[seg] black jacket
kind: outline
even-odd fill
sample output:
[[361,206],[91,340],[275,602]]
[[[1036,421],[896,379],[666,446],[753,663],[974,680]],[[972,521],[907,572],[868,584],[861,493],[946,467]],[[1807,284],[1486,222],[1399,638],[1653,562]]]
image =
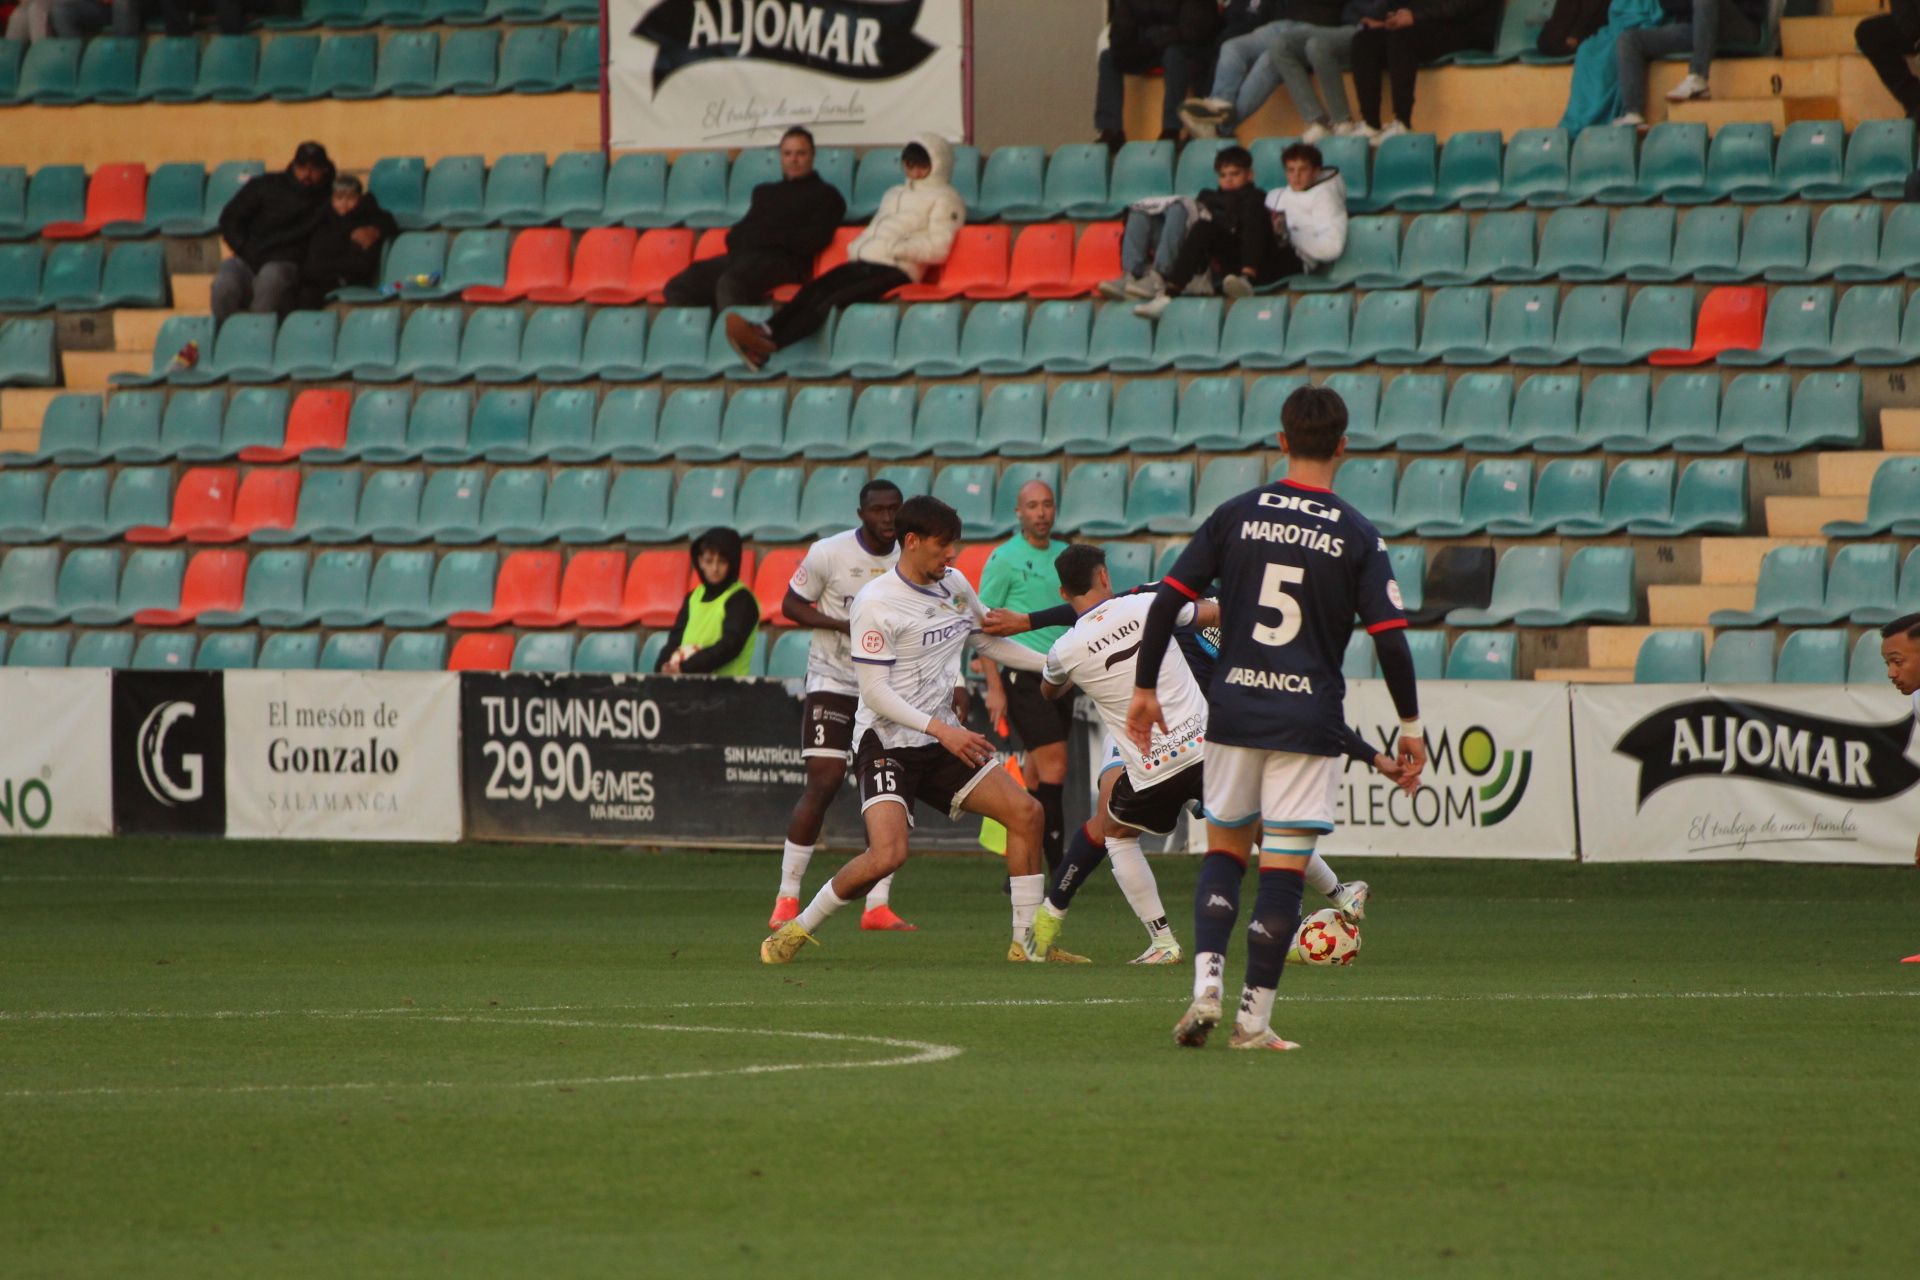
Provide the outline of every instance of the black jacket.
[[1219,38],[1220,12],[1216,0],[1109,0],[1109,42],[1117,69],[1126,74],[1140,74],[1160,65],[1165,48],[1174,45],[1207,45]]
[[1218,188],[1203,189],[1196,201],[1208,213],[1208,219],[1238,246],[1238,269],[1252,268],[1256,281],[1270,282],[1278,272],[1278,243],[1274,234],[1272,217],[1265,205],[1266,192],[1255,184],[1249,184],[1231,192]]
[[1229,0],[1220,10],[1216,40],[1223,41],[1237,37],[1283,19],[1306,22],[1319,22],[1304,15],[1331,1],[1337,20],[1338,0],[1256,0]]
[[1610,0],[1556,0],[1549,17],[1540,30],[1536,47],[1544,57],[1570,57],[1579,44],[1603,28],[1608,20]]
[[219,226],[223,241],[250,267],[257,270],[272,262],[304,263],[311,236],[328,212],[334,172],[330,166],[314,187],[301,186],[289,169],[256,177],[242,185],[220,213]]
[[754,188],[747,213],[727,234],[728,253],[753,252],[777,255],[791,260],[802,278],[811,277],[813,259],[830,244],[846,213],[845,201],[837,189],[814,172],[804,178],[766,183]]
[[1411,11],[1417,23],[1445,23],[1460,33],[1463,41],[1456,46],[1462,49],[1493,49],[1504,10],[1502,0],[1407,0],[1403,6]]
[[[399,234],[398,224],[371,194],[363,194],[356,208],[343,218],[328,205],[321,221],[311,238],[302,269],[302,306],[313,309],[324,304],[326,293],[344,286],[366,286],[374,283],[385,251]],[[352,232],[369,226],[380,232],[380,239],[370,248],[362,248],[352,240]]]
[[[1733,7],[1749,20],[1757,33],[1763,25],[1767,7],[1767,0],[1732,0]],[[1692,0],[1660,0],[1670,23],[1690,23],[1692,19]]]
[[[716,527],[692,540],[690,558],[698,575],[698,559],[704,548],[718,551],[728,562],[728,571],[721,584],[709,585],[702,581],[682,604],[662,646],[654,670],[658,673],[680,646],[689,618],[689,603],[697,592],[701,601],[712,601],[738,581],[743,552],[741,536],[730,528]],[[739,592],[726,603],[720,639],[684,659],[680,669],[682,674],[702,674],[711,672],[733,660],[749,642],[759,620],[760,607],[751,590]]]

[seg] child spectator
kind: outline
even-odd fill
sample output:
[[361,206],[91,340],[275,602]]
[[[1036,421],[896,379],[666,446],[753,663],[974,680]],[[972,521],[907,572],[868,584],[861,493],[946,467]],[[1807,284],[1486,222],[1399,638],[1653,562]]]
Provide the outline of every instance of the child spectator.
[[1309,143],[1294,143],[1281,154],[1288,185],[1266,196],[1266,207],[1274,216],[1276,234],[1280,236],[1278,274],[1289,275],[1321,271],[1338,259],[1345,250],[1348,222],[1344,181],[1337,168],[1326,167],[1320,150]]
[[368,286],[375,282],[384,250],[399,234],[398,224],[363,187],[359,179],[344,175],[333,182],[329,211],[312,237],[302,269],[300,307],[308,310],[323,308],[331,291],[348,286]]
[[655,671],[666,675],[707,674],[743,678],[750,674],[754,634],[758,628],[760,608],[749,587],[738,579],[742,557],[742,538],[736,530],[718,526],[697,537],[691,545],[691,560],[701,582],[688,595],[666,637]]
[[1150,300],[1134,308],[1136,315],[1156,320],[1196,276],[1207,270],[1219,278],[1221,291],[1231,297],[1247,296],[1258,286],[1271,283],[1284,274],[1271,219],[1265,204],[1265,192],[1253,183],[1251,155],[1244,147],[1234,146],[1221,149],[1213,159],[1219,186],[1201,193],[1196,202],[1200,216],[1191,223],[1171,269],[1164,274],[1163,289]]

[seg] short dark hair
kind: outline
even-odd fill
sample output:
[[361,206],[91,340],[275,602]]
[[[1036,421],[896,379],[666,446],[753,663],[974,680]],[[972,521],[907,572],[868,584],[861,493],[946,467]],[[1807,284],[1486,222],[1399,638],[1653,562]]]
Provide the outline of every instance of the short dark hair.
[[332,187],[335,194],[351,194],[357,197],[364,193],[364,188],[360,179],[349,174],[335,177]]
[[1283,165],[1297,160],[1306,161],[1316,169],[1324,167],[1324,157],[1320,150],[1314,145],[1302,142],[1296,142],[1283,150],[1281,158]]
[[931,167],[932,162],[930,154],[924,146],[918,142],[910,142],[902,149],[901,158],[903,165],[918,167]]
[[1095,543],[1076,543],[1066,548],[1056,560],[1056,570],[1062,587],[1072,596],[1084,595],[1092,589],[1096,570],[1105,566],[1107,558],[1103,549]]
[[315,167],[332,169],[333,165],[325,147],[317,141],[306,141],[299,144],[294,154],[292,167]]
[[918,495],[903,502],[895,521],[896,534],[903,540],[909,535],[950,542],[961,537],[962,525],[957,511],[946,503],[929,495]]
[[1331,459],[1348,426],[1348,411],[1339,393],[1325,387],[1308,385],[1298,388],[1288,396],[1281,409],[1281,423],[1291,456],[1307,462]]
[[1225,167],[1235,167],[1251,170],[1253,166],[1253,158],[1247,149],[1237,145],[1221,148],[1214,156],[1213,167],[1216,172]]
[[780,141],[783,143],[789,139],[797,137],[805,140],[811,150],[817,148],[814,136],[808,129],[802,126],[795,125],[788,128],[781,136]]
[[1908,613],[1885,624],[1880,630],[1880,635],[1884,639],[1902,635],[1910,639],[1920,640],[1920,613]]
[[902,495],[902,491],[895,482],[885,479],[874,479],[865,483],[858,492],[858,506],[862,508],[867,507],[871,494],[889,492],[898,496]]

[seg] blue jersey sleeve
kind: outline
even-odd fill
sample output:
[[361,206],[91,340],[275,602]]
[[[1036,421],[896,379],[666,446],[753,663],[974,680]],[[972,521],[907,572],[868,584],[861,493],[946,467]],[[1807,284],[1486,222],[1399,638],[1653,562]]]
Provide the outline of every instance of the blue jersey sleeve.
[[1365,630],[1372,634],[1408,625],[1403,606],[1403,598],[1394,574],[1384,539],[1375,534],[1369,540],[1370,544],[1364,552],[1359,575],[1356,611]]

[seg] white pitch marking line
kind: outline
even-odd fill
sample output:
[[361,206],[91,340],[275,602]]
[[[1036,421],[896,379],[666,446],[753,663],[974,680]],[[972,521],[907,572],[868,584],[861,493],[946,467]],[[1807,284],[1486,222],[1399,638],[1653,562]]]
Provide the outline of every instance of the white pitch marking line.
[[672,892],[717,892],[709,887],[692,885],[660,885],[614,882],[460,881],[420,880],[279,878],[275,877],[176,877],[145,875],[0,875],[0,883],[77,883],[264,888],[341,888],[367,890],[394,889],[512,890],[663,893]]
[[[644,1023],[599,1022],[576,1019],[528,1019],[508,1017],[418,1014],[418,1020],[446,1023],[559,1027],[766,1036],[871,1045],[912,1051],[884,1059],[821,1062],[759,1064],[736,1068],[495,1082],[443,1080],[282,1084],[122,1087],[109,1086],[9,1090],[0,1097],[20,1099],[201,1093],[236,1094],[302,1093],[420,1089],[557,1089],[770,1074],[798,1071],[860,1069],[923,1065],[958,1057],[964,1050],[958,1046],[901,1038],[827,1032]],[[401,1011],[379,1010],[358,1015],[346,1013],[314,1015],[338,1017],[372,1016]],[[262,1011],[257,1017],[280,1016],[272,1011]]]

